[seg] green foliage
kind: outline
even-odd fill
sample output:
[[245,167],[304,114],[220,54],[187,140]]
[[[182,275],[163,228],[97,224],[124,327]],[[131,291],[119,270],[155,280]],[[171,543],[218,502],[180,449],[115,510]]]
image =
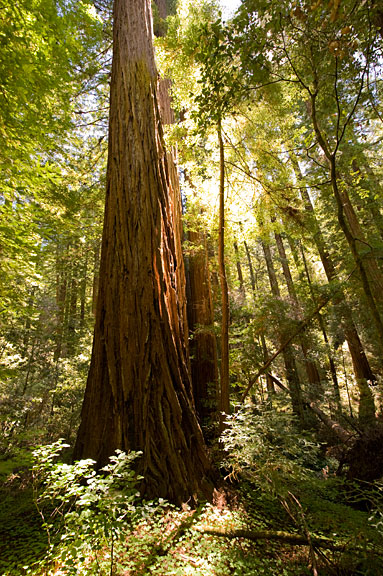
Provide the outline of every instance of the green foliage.
[[[81,157],[94,147],[95,138],[90,138],[90,131],[75,139],[73,131],[78,118],[74,112],[92,94],[93,107],[102,93],[102,70],[104,62],[99,53],[103,44],[103,24],[91,3],[74,1],[32,0],[15,3],[3,1],[0,19],[0,91],[2,95],[0,106],[0,212],[1,216],[0,235],[0,321],[2,336],[0,351],[0,393],[1,401],[0,428],[4,417],[11,425],[6,428],[16,431],[15,420],[27,421],[31,406],[37,407],[40,391],[43,397],[55,385],[57,372],[49,355],[52,350],[51,344],[61,329],[54,325],[54,251],[61,251],[60,243],[79,243],[79,237],[91,245],[90,237],[98,222],[97,208],[102,195],[96,181],[95,158],[91,158],[93,172]],[[72,259],[76,273],[84,271],[85,253],[80,260],[78,252]],[[81,210],[87,213],[79,227],[77,219]],[[86,271],[77,284],[86,284]],[[72,286],[77,281],[72,271]],[[80,326],[78,321],[72,333]],[[49,378],[50,384],[42,390]],[[35,437],[35,442],[44,439]]]
[[294,483],[298,477],[304,478],[313,473],[313,470],[320,468],[319,451],[320,447],[314,440],[312,435],[304,434],[298,430],[294,417],[290,413],[279,410],[265,408],[261,410],[255,409],[250,406],[241,406],[227,418],[228,428],[224,431],[222,438],[227,454],[224,465],[232,470],[231,475],[235,477],[242,475],[259,483],[268,484],[282,491],[290,489],[292,476]]
[[35,159],[37,154],[36,143],[43,144],[46,150],[48,135],[54,141],[54,134],[68,126],[68,113],[72,97],[84,77],[92,73],[92,60],[97,51],[97,44],[101,39],[101,26],[94,10],[89,3],[80,1],[31,0],[17,2],[3,2],[0,24],[0,71],[2,99],[1,110],[2,125],[0,125],[1,152],[2,166],[8,170],[11,166],[2,164],[12,149],[17,159],[18,153],[33,152]]
[[[301,501],[306,525],[313,536],[326,536],[333,544],[344,543],[346,552],[320,556],[320,574],[331,575],[336,568],[341,575],[346,568],[356,574],[378,574],[380,569],[379,554],[381,543],[375,529],[368,530],[367,519],[371,514],[350,508],[340,485],[329,478],[302,471],[307,466],[318,466],[320,462],[305,440],[300,445],[304,447],[305,458],[293,447],[284,443],[282,426],[286,426],[289,439],[297,442],[297,433],[290,429],[291,421],[282,417],[280,426],[276,422],[268,435],[265,425],[251,428],[268,448],[248,446],[249,438],[238,429],[237,446],[232,449],[238,458],[242,447],[241,470],[248,472],[251,460],[254,473],[247,474],[251,481],[242,481],[235,503],[227,507],[224,493],[216,493],[217,505],[208,504],[191,511],[186,504],[181,509],[170,505],[166,501],[142,502],[137,499],[135,477],[131,467],[135,455],[116,454],[105,469],[96,474],[92,461],[81,461],[73,465],[57,462],[60,453],[66,446],[62,441],[37,449],[33,466],[34,484],[34,499],[48,537],[48,546],[40,539],[43,532],[28,501],[29,492],[21,493],[18,502],[10,497],[15,494],[15,485],[0,505],[0,532],[10,543],[11,530],[23,555],[23,561],[16,562],[9,545],[5,547],[0,566],[6,576],[26,574],[46,576],[58,573],[78,575],[129,574],[133,576],[178,574],[182,576],[249,576],[253,574],[295,576],[310,574],[307,564],[307,551],[305,547],[296,548],[269,540],[253,542],[243,538],[228,539],[204,533],[207,528],[221,531],[244,530],[275,530],[304,531],[301,517],[288,498],[288,489],[294,487]],[[273,485],[265,478],[271,469],[282,477],[278,483],[273,475]],[[20,515],[14,521],[14,506]],[[360,572],[362,566],[368,567],[370,571]],[[376,521],[377,515],[370,519],[372,526]]]
[[[376,529],[380,534],[383,534],[383,487],[382,482],[377,482],[373,487],[372,494],[370,499],[371,503],[371,514],[369,518],[369,521],[372,527]],[[365,492],[361,497],[366,497]]]
[[[299,431],[292,417],[280,409],[276,411],[265,410],[261,412],[248,405],[241,408],[228,419],[228,427],[222,436],[227,456],[224,462],[225,469],[230,471],[231,480],[241,480],[242,489],[248,498],[262,506],[269,501],[262,517],[269,522],[273,519],[283,525],[307,535],[328,537],[334,543],[358,548],[360,542],[366,543],[353,556],[346,553],[336,560],[339,570],[371,564],[371,574],[378,573],[382,565],[382,536],[373,527],[381,531],[382,503],[380,486],[351,487],[340,478],[335,478],[336,461],[326,456],[310,434]],[[373,514],[363,510],[367,500],[373,504]]]
[[[25,473],[25,469],[19,472],[10,472],[7,483],[0,485],[0,573],[5,576],[13,576],[26,573],[21,566],[31,564],[43,558],[47,550],[46,534],[41,525],[41,519],[32,501],[32,492],[30,488],[22,487],[22,477]],[[4,480],[3,475],[0,482]]]
[[43,317],[33,327],[28,346],[17,340],[13,343],[9,342],[4,351],[3,365],[4,370],[0,385],[1,406],[0,411],[0,451],[4,457],[8,459],[30,451],[37,444],[54,440],[64,435],[67,441],[73,442],[75,438],[76,426],[79,417],[88,367],[91,343],[90,334],[76,340],[76,352],[64,358],[55,359],[54,355],[57,348],[54,318]]
[[[253,574],[272,576],[275,574],[296,575],[306,574],[306,569],[297,565],[294,558],[286,558],[284,562],[274,554],[275,550],[269,542],[267,548],[244,540],[228,540],[202,533],[205,528],[213,527],[229,530],[236,527],[248,527],[252,520],[241,507],[232,511],[227,508],[208,504],[193,511],[186,508],[182,510],[160,503],[148,510],[149,514],[145,515],[142,522],[137,525],[134,534],[127,535],[127,545],[130,551],[129,557],[121,558],[121,570],[126,569],[133,576],[142,576],[149,574],[160,576],[176,574],[182,576],[228,576],[234,574],[238,576],[249,576]],[[263,525],[263,519],[257,518],[258,525]]]
[[[317,108],[322,129],[332,146],[342,136],[338,167],[341,191],[348,191],[369,241],[359,247],[366,260],[381,251],[381,129],[379,115],[382,97],[377,2],[326,2],[245,0],[235,21],[227,24],[220,19],[216,1],[179,2],[180,11],[156,27],[167,35],[155,42],[162,76],[172,79],[173,104],[180,121],[168,128],[168,146],[177,146],[188,181],[183,183],[183,192],[188,194],[188,228],[215,235],[216,144],[211,133],[224,118],[227,194],[227,243],[242,236],[250,243],[257,284],[254,292],[245,270],[245,295],[239,293],[233,249],[226,247],[231,303],[231,385],[239,394],[266,359],[259,337],[263,335],[270,352],[278,348],[278,328],[289,335],[298,322],[284,284],[279,260],[273,255],[282,297],[271,297],[258,239],[278,232],[303,241],[313,279],[313,296],[318,300],[347,281],[345,295],[359,304],[353,311],[366,350],[373,358],[374,340],[355,276],[347,277],[353,266],[337,222],[325,166],[310,119],[309,92],[318,89]],[[7,459],[0,462],[0,477],[18,479],[17,467],[28,464],[30,446],[62,437],[73,441],[88,367],[92,323],[91,302],[97,275],[103,199],[110,20],[110,0],[95,2],[105,18],[103,24],[88,2],[41,0],[15,2],[3,1],[0,19],[0,168],[1,172],[0,281],[1,364],[0,369],[0,450]],[[97,475],[90,460],[72,465],[55,462],[63,442],[38,450],[34,467],[35,501],[41,517],[28,508],[27,495],[10,484],[0,505],[1,570],[10,575],[25,573],[15,558],[18,551],[30,574],[50,574],[56,569],[69,574],[178,574],[182,576],[307,574],[307,552],[280,546],[200,535],[205,527],[290,529],[325,536],[347,548],[363,543],[364,551],[331,557],[332,567],[324,560],[318,573],[381,574],[381,563],[371,557],[370,542],[380,554],[383,512],[380,487],[349,487],[331,475],[338,463],[326,457],[314,434],[300,432],[291,412],[289,395],[279,394],[272,398],[273,410],[257,405],[265,402],[264,383],[259,380],[253,404],[232,414],[224,438],[227,456],[223,465],[242,495],[241,507],[207,506],[194,511],[173,508],[165,502],[138,503],[131,457],[120,453]],[[323,310],[330,339],[338,348],[337,369],[345,398],[344,376],[352,369],[346,352],[345,375],[340,370],[343,340],[338,304]],[[315,245],[320,229],[325,247],[335,260],[337,277],[327,286]],[[293,281],[304,312],[316,307],[297,261]],[[325,373],[325,347],[317,325],[312,322],[313,348],[310,352]],[[299,188],[309,188],[316,214],[307,213]],[[214,255],[210,249],[214,296],[218,293]],[[284,380],[281,355],[271,367]],[[185,243],[188,257],[198,254],[202,247]],[[325,379],[321,408],[332,393]],[[300,373],[304,365],[297,346],[293,346]],[[42,538],[41,521],[49,539],[47,552]],[[369,513],[349,506],[358,506],[373,503]],[[342,130],[351,111],[354,115],[343,136]],[[294,153],[302,174],[297,173],[290,153]],[[376,368],[381,371],[380,354],[375,357]],[[352,111],[361,87],[357,110]]]
[[241,71],[237,54],[235,39],[232,28],[219,20],[203,24],[199,32],[195,58],[200,68],[200,77],[197,81],[201,88],[195,97],[197,108],[193,113],[194,119],[199,129],[203,132],[209,124],[214,126],[221,122],[227,115],[234,112],[235,107],[245,98],[247,91]]
[[[36,507],[44,521],[43,525],[47,533],[50,550],[39,569],[55,561],[59,561],[66,574],[87,574],[95,567],[101,570],[99,555],[103,550],[104,563],[107,556],[111,571],[115,561],[115,545],[127,528],[132,526],[138,515],[137,499],[139,495],[137,491],[137,483],[140,479],[132,469],[132,463],[141,454],[137,453],[126,454],[120,451],[110,458],[110,463],[97,473],[94,468],[95,461],[89,459],[70,464],[56,462],[57,458],[62,450],[69,447],[60,440],[51,445],[41,447],[33,452],[34,462],[32,469]],[[27,569],[28,573],[36,573],[36,568],[32,566]]]

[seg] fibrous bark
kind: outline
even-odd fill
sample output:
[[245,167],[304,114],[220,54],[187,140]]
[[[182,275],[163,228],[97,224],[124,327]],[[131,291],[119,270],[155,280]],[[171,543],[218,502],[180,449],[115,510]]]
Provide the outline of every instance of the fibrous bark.
[[183,306],[178,300],[180,278],[178,271],[181,267],[174,234],[171,183],[167,158],[163,145],[161,124],[157,100],[157,74],[153,56],[151,11],[149,0],[114,0],[114,41],[111,92],[106,200],[95,329],[91,362],[74,458],[91,457],[101,466],[116,449],[143,451],[137,471],[144,476],[141,489],[148,497],[161,496],[178,503],[188,500],[192,495],[209,489],[207,479],[210,469],[201,431],[196,417],[189,374]]

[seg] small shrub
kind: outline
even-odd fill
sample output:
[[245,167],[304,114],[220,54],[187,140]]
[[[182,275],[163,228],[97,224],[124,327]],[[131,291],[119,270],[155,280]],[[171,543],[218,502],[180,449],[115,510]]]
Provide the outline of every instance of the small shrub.
[[140,454],[117,451],[110,459],[110,463],[97,473],[94,468],[95,461],[89,459],[70,464],[57,461],[59,454],[68,446],[61,440],[50,445],[41,447],[34,452],[33,476],[35,504],[42,518],[47,534],[49,546],[49,554],[39,566],[25,567],[28,574],[33,574],[37,568],[58,562],[65,573],[74,575],[91,574],[93,569],[97,569],[97,574],[113,573],[113,567],[116,561],[116,544],[139,514],[137,483],[139,478],[132,469],[132,463]]
[[290,485],[292,478],[295,482],[298,477],[303,478],[313,474],[315,470],[320,470],[323,464],[320,458],[320,445],[312,440],[308,433],[304,434],[298,430],[293,416],[288,413],[266,409],[256,414],[250,406],[242,406],[232,415],[227,417],[228,428],[224,431],[222,438],[227,456],[223,466],[232,470],[232,476],[242,475],[253,481],[282,488]]

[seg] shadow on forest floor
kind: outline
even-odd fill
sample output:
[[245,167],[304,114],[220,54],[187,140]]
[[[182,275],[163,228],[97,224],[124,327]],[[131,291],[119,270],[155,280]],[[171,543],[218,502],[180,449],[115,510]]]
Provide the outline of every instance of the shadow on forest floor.
[[[336,481],[318,479],[308,482],[296,482],[294,487],[304,514],[301,525],[293,520],[295,512],[272,493],[267,492],[252,484],[243,482],[229,492],[235,496],[228,502],[223,492],[214,504],[205,505],[194,511],[185,506],[181,509],[165,504],[147,508],[146,514],[125,533],[114,549],[113,574],[117,576],[230,576],[303,576],[315,573],[308,545],[296,545],[269,537],[255,542],[243,537],[228,538],[208,533],[209,529],[222,532],[249,531],[278,531],[298,535],[308,530],[313,538],[327,538],[338,547],[333,550],[314,546],[316,568],[320,576],[381,576],[383,572],[383,546],[381,532],[369,524],[370,513],[347,505],[346,498]],[[33,501],[33,492],[26,474],[23,478],[14,473],[0,487],[0,575],[5,576],[70,574],[81,575],[110,575],[110,550],[100,550],[96,565],[90,556],[77,566],[53,568],[45,567],[40,563],[39,568],[27,570],[23,568],[42,560],[48,551],[47,536]]]
[[4,482],[0,487],[0,575],[16,575],[24,573],[23,566],[30,565],[44,557],[48,549],[47,535],[42,525],[42,520],[33,503],[32,486],[24,486],[18,476],[14,476],[11,481]]

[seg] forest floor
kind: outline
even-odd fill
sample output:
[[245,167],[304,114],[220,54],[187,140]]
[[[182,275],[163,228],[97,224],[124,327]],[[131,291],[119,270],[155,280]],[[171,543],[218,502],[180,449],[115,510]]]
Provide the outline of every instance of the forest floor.
[[[383,539],[381,531],[371,522],[372,512],[367,509],[362,510],[350,505],[350,496],[345,494],[337,479],[317,478],[310,481],[296,481],[281,495],[272,490],[268,491],[250,482],[242,482],[218,493],[213,504],[205,504],[193,511],[186,505],[180,509],[162,501],[145,505],[135,523],[127,523],[126,531],[114,543],[107,539],[86,553],[77,554],[71,547],[71,543],[60,542],[60,533],[55,538],[56,556],[50,554],[47,533],[34,502],[34,494],[29,472],[3,474],[0,492],[0,575],[7,576],[36,575],[40,576],[72,574],[76,575],[161,576],[175,575],[186,576],[280,576],[327,575],[352,576],[381,576],[383,572]],[[294,537],[303,541],[293,543]],[[46,564],[47,557],[55,559]]]

